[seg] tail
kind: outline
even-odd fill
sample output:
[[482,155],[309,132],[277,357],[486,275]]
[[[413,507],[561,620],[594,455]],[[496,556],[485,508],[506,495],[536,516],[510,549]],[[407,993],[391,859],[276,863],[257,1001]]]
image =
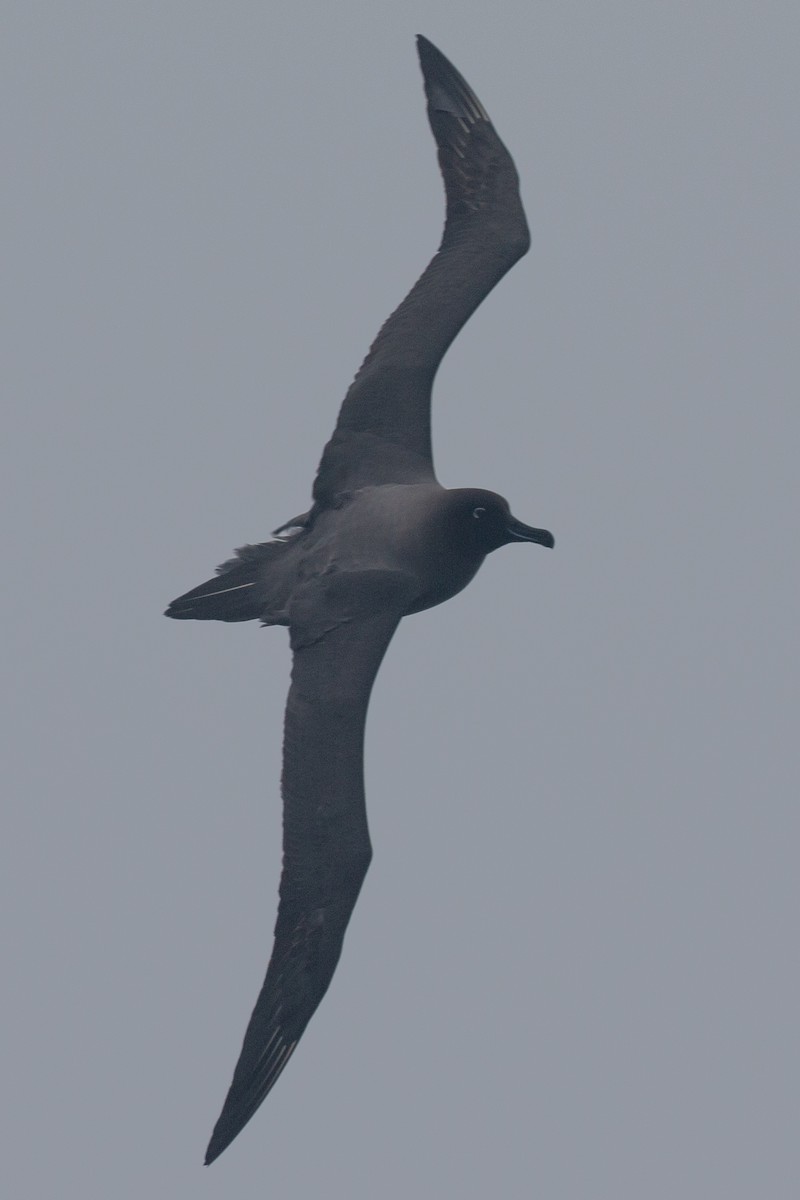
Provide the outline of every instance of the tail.
[[213,620],[236,622],[266,617],[271,597],[268,582],[268,565],[286,549],[285,542],[270,542],[246,546],[236,551],[236,557],[219,566],[216,576],[172,601],[164,615],[178,619]]

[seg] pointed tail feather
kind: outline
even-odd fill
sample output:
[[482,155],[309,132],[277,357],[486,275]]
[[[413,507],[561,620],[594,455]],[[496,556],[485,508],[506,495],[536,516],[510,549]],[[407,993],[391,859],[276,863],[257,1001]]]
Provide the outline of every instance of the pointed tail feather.
[[273,541],[266,543],[245,546],[236,551],[236,556],[221,565],[216,576],[172,601],[164,615],[178,619],[237,621],[265,618],[269,608],[275,581],[270,585],[270,565],[284,554],[288,541]]
[[249,564],[208,581],[172,601],[165,612],[166,616],[178,619],[237,621],[256,619],[260,616],[263,608],[263,596],[257,587],[256,570],[254,564]]

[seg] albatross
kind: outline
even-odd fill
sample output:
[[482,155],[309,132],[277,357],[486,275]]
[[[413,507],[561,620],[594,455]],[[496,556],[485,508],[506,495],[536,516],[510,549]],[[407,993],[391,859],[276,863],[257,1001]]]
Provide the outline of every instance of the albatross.
[[431,42],[419,35],[417,43],[431,125],[445,186],[446,218],[441,246],[414,287],[380,330],[345,397],[313,483],[311,510],[276,529],[271,540],[239,549],[211,579],[174,600],[165,614],[176,619],[247,621],[288,626],[294,661],[285,715],[282,776],[283,854],[277,921],[266,976],[251,1017],[227,1097],[208,1146],[205,1163],[214,1161],[250,1120],[283,1071],[329,985],[341,953],[344,935],[372,856],[363,784],[363,740],[370,691],[385,651],[401,619],[451,598],[469,583],[489,553],[506,544],[526,542],[553,547],[553,534],[515,519],[505,498],[484,489],[442,487],[434,474],[430,427],[431,390],[436,371],[449,345],[483,299],[530,246],[515,167],[484,107],[461,75]]

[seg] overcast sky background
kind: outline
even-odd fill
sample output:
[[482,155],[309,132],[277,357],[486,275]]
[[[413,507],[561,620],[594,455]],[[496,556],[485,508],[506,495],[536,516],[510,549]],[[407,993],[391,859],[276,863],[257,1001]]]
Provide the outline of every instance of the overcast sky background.
[[[800,1180],[798,861],[798,35],[797,0],[450,3],[9,3],[3,7],[2,78],[6,421],[2,438],[5,800],[0,866],[3,1192],[15,1200],[346,1196],[650,1200],[797,1197]],[[368,801],[375,856],[332,987],[278,1086],[239,1139],[210,1170],[200,1165],[268,959],[280,866],[279,742],[290,659],[284,630],[165,622],[164,604],[208,576],[217,562],[306,507],[319,455],[369,341],[438,245],[444,208],[412,35],[423,31],[455,62],[488,108],[520,171],[534,247],[465,328],[437,378],[433,437],[441,482],[499,489],[522,520],[554,530],[556,551],[514,546],[493,555],[465,594],[401,625],[375,687],[367,738]]]

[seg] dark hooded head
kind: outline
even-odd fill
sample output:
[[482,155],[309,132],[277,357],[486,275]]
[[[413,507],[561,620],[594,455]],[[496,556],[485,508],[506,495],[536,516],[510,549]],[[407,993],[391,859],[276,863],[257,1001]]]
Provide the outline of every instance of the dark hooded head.
[[454,541],[462,543],[467,553],[484,556],[501,546],[515,542],[533,542],[550,548],[554,547],[554,537],[549,531],[525,525],[512,515],[507,501],[499,495],[482,489],[453,489],[448,492],[450,531]]
[[551,547],[555,544],[552,534],[545,530],[525,525],[512,516],[507,500],[497,494],[481,489],[450,489],[439,492],[440,499],[424,542],[424,557],[418,571],[426,586],[409,612],[420,611],[443,602],[461,591],[476,574],[487,554],[503,545],[515,542],[532,542]]

